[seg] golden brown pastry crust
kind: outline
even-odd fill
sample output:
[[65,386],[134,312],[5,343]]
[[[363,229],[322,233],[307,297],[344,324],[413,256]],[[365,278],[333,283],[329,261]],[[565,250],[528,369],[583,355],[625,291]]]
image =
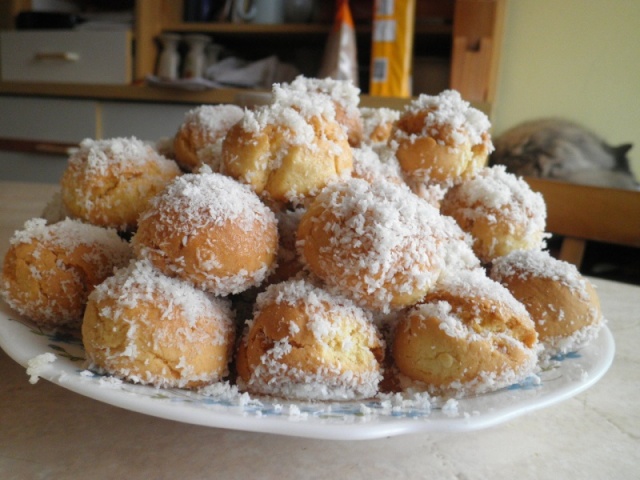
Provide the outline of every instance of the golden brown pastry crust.
[[71,332],[78,331],[88,296],[93,287],[109,276],[115,268],[126,264],[131,256],[131,248],[113,231],[67,219],[47,227],[44,219],[33,219],[25,223],[24,229],[15,233],[4,259],[1,284],[2,296],[12,308],[45,329],[63,328]]
[[290,98],[288,104],[281,98],[279,103],[259,107],[255,110],[246,112],[243,120],[232,127],[225,138],[222,149],[222,172],[249,185],[260,195],[279,202],[297,201],[316,194],[324,186],[349,174],[352,167],[352,153],[343,128],[335,119],[335,111],[330,103],[325,99],[326,104],[312,102],[307,96],[302,99]]
[[147,207],[148,201],[160,191],[167,183],[180,174],[180,170],[174,162],[159,155],[153,148],[134,138],[117,138],[105,140],[83,140],[78,151],[71,155],[61,180],[61,191],[63,203],[72,216],[92,224],[127,231],[134,230],[140,213]]
[[363,125],[361,112],[358,107],[360,100],[360,89],[348,80],[340,80],[329,78],[313,78],[300,75],[293,82],[274,85],[273,90],[275,101],[279,101],[283,96],[287,97],[289,92],[294,92],[308,96],[319,96],[318,101],[331,101],[335,110],[335,119],[345,130],[349,144],[353,147],[360,147],[363,141]]
[[274,215],[249,188],[217,173],[196,174],[185,174],[169,185],[166,190],[153,199],[151,206],[140,218],[138,229],[132,240],[134,250],[140,258],[147,258],[164,274],[178,277],[191,282],[200,288],[218,295],[226,295],[243,291],[262,282],[273,268],[278,248],[277,222]]
[[96,288],[89,298],[82,326],[82,336],[86,354],[93,368],[136,383],[150,384],[160,387],[194,388],[221,380],[228,372],[228,365],[233,349],[234,328],[231,311],[226,301],[207,294],[180,280],[165,277],[145,261],[138,261],[119,271]]
[[540,193],[533,192],[523,179],[507,172],[503,166],[494,166],[480,171],[476,176],[453,187],[447,191],[441,202],[441,213],[453,217],[464,231],[470,234],[473,239],[473,250],[483,262],[488,263],[515,250],[528,250],[541,249],[544,245],[546,222],[546,206]]
[[[320,278],[330,287],[350,297],[360,305],[373,310],[386,312],[415,304],[434,286],[439,277],[453,259],[447,250],[462,242],[462,234],[454,223],[441,216],[438,211],[412,194],[406,186],[383,182],[373,184],[354,178],[345,183],[330,185],[314,200],[301,220],[298,230],[298,247],[302,259],[308,269]],[[463,255],[459,267],[469,258]],[[471,263],[477,260],[469,251]]]
[[190,172],[195,170],[204,163],[210,165],[219,164],[220,158],[212,158],[221,155],[220,149],[222,141],[230,128],[241,119],[244,113],[243,109],[235,105],[202,105],[186,112],[183,122],[174,136],[173,149],[176,161],[182,169]]
[[293,398],[324,399],[342,399],[360,397],[369,397],[375,395],[380,378],[384,347],[381,338],[366,313],[346,299],[334,296],[304,280],[294,280],[269,286],[265,292],[259,296],[253,319],[239,346],[236,364],[241,387],[255,393],[278,395]]
[[525,306],[534,322],[541,342],[545,348],[543,355],[565,354],[583,347],[588,344],[599,331],[604,322],[597,293],[591,282],[580,274],[575,265],[553,258],[547,251],[517,251],[495,261],[491,268],[490,277],[503,285]]
[[487,278],[482,270],[460,272],[457,277],[445,280],[418,305],[409,310],[398,322],[393,343],[393,353],[394,363],[403,378],[400,382],[413,388],[422,388],[436,395],[460,395],[490,391],[516,383],[532,373],[537,361],[537,335],[532,321],[523,306],[517,302],[505,288]]
[[410,103],[400,117],[395,123],[390,142],[396,146],[396,155],[403,170],[413,183],[448,187],[472,176],[485,165],[489,154],[493,148],[488,131],[490,124],[486,116],[461,99],[457,91],[447,90],[436,96],[421,95]]
[[400,118],[401,111],[387,108],[381,108],[361,107],[360,110],[363,127],[363,144],[377,146],[386,144],[390,138],[396,121]]

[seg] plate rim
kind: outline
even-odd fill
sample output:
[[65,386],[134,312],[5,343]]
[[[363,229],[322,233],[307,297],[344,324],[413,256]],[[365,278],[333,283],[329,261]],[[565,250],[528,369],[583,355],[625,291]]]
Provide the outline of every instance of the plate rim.
[[[612,365],[615,355],[615,340],[605,321],[599,334],[585,349],[600,348],[600,354],[591,370],[579,382],[571,381],[539,398],[526,398],[507,407],[474,415],[441,416],[434,418],[429,414],[422,418],[392,417],[375,416],[359,421],[340,423],[312,421],[304,417],[281,415],[250,415],[246,413],[230,415],[228,407],[223,411],[185,404],[159,402],[121,388],[107,388],[97,383],[95,378],[84,378],[78,374],[79,366],[56,353],[56,361],[37,372],[39,377],[75,393],[112,406],[135,412],[169,420],[208,427],[327,440],[364,440],[420,433],[453,432],[466,432],[488,428],[566,400],[590,388],[604,376]],[[26,342],[27,349],[24,342],[11,342],[9,336],[21,335],[33,328],[33,324],[11,310],[4,302],[0,302],[0,347],[12,359],[26,369],[30,360],[40,354],[46,353],[38,342]],[[125,386],[146,391],[164,392],[153,386],[136,385],[123,382]],[[283,399],[282,404],[304,404],[313,402],[288,402]],[[365,404],[368,400],[348,402]],[[501,395],[502,390],[491,395]],[[332,405],[340,402],[326,402]],[[457,402],[465,402],[463,397]]]

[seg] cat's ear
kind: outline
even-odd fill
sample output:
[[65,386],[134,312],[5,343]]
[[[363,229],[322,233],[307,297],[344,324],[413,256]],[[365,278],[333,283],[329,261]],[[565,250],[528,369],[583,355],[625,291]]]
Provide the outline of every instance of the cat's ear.
[[633,146],[634,145],[629,143],[613,147],[610,147],[613,156],[615,160],[616,164],[615,170],[620,170],[628,173],[632,173],[631,172],[629,161],[626,155],[630,151]]
[[628,152],[632,149],[633,145],[634,144],[628,143],[627,144],[623,144],[618,146],[612,147],[612,150],[616,157],[616,158],[625,157]]

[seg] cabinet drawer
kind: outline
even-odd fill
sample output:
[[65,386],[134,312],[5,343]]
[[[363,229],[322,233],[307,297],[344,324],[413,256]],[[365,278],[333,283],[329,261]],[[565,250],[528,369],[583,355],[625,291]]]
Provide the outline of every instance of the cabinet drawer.
[[0,53],[2,80],[7,81],[83,83],[108,84],[125,84],[131,82],[131,33],[125,30],[116,31],[9,31],[0,33]]
[[71,143],[77,143],[86,138],[95,138],[97,130],[96,102],[89,100],[77,100],[35,97],[0,97],[0,137],[44,141]]

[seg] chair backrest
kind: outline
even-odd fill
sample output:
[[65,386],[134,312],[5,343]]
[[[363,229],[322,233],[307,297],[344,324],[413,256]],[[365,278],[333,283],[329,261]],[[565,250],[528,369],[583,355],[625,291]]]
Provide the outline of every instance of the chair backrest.
[[572,242],[573,253],[564,252],[564,259],[580,265],[584,248],[584,242],[588,240],[636,247],[640,247],[640,191],[607,188],[569,183],[554,180],[526,177],[525,179],[534,191],[541,192],[547,205],[547,231],[563,236]]

